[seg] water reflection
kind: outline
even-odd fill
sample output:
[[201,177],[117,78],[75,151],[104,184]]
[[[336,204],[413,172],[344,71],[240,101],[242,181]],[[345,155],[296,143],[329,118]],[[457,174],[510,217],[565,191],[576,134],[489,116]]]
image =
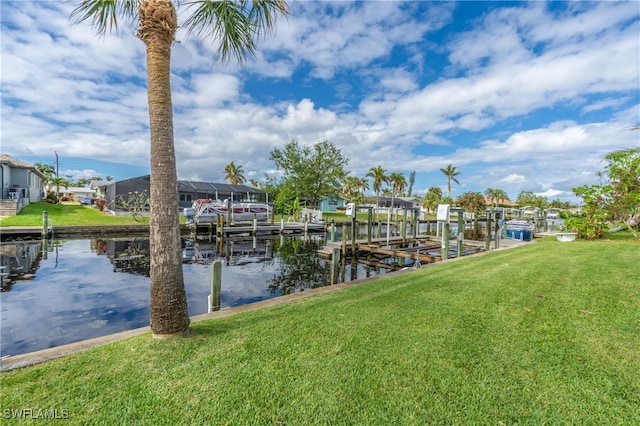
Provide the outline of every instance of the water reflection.
[[[25,241],[0,244],[2,272],[1,315],[1,356],[16,355],[145,326],[149,323],[149,247],[147,239],[135,238],[50,241]],[[222,259],[221,309],[232,307],[329,284],[329,265],[315,253],[324,243],[324,236],[300,238],[278,236],[273,239],[251,239],[240,241],[227,241],[184,239],[183,244],[183,268],[190,316],[207,312],[211,278],[211,261]],[[346,281],[385,272],[355,263],[343,265],[340,276]]]

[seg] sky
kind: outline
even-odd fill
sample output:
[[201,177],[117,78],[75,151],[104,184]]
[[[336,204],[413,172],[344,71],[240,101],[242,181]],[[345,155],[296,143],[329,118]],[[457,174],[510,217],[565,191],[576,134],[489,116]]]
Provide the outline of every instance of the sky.
[[[326,140],[334,144],[350,162],[346,168],[353,176],[364,177],[371,167],[382,166],[387,172],[416,173],[412,194],[422,196],[431,187],[440,187],[447,194],[447,177],[439,170],[452,164],[460,174],[452,185],[452,197],[493,188],[504,190],[513,201],[522,190],[556,200],[577,202],[571,188],[601,183],[597,173],[604,168],[603,156],[613,150],[640,146],[640,131],[630,130],[640,123],[640,2],[523,2],[373,1],[357,2],[289,1],[290,16],[278,20],[275,32],[260,41],[255,55],[243,64],[218,62],[216,41],[200,40],[179,29],[172,50],[172,94],[178,179],[224,182],[224,166],[233,161],[242,167],[247,180],[263,181],[266,176],[279,177],[269,153],[293,140],[307,146]],[[122,18],[118,32],[98,38],[88,24],[73,25],[69,18],[75,1],[1,1],[1,153],[32,163],[59,164],[60,175],[76,178],[108,175],[118,180],[149,174],[149,138],[144,45]],[[178,7],[178,22],[185,21],[188,10]]]

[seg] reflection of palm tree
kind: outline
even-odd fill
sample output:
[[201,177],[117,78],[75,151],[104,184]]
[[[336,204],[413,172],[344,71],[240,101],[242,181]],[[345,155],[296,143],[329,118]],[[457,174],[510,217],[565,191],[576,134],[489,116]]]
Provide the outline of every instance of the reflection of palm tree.
[[376,205],[379,209],[379,202],[382,184],[386,183],[388,182],[388,178],[384,169],[380,166],[372,167],[369,171],[366,176],[372,178],[373,182],[373,189],[376,194]]
[[[121,1],[81,0],[71,14],[75,22],[89,21],[100,36],[117,27],[117,15],[122,13],[127,21],[139,24],[136,34],[146,45],[148,101],[150,124],[150,244],[151,267],[150,286],[150,319],[152,332],[156,335],[184,334],[188,329],[189,321],[181,258],[178,199],[170,79],[171,49],[178,26],[176,10],[172,0],[125,0]],[[228,60],[230,56],[241,59],[255,51],[257,38],[274,26],[277,12],[287,13],[285,0],[256,0],[251,2],[213,2],[209,1],[175,2],[179,5],[186,4],[190,13],[183,25],[187,32],[213,38],[215,42],[219,42],[218,53],[221,60]]]
[[232,160],[228,165],[225,166],[224,170],[225,174],[225,178],[229,183],[233,185],[237,185],[241,184],[245,182],[244,172],[243,171],[242,166],[236,166]]
[[460,184],[458,180],[455,178],[461,173],[451,164],[450,164],[445,168],[447,169],[440,169],[440,171],[446,175],[447,179],[448,197],[451,198],[451,181],[454,181],[455,183]]

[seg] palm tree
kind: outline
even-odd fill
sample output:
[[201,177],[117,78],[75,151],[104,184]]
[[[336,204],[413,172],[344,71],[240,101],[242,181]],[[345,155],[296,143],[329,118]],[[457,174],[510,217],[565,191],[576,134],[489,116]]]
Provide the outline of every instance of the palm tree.
[[494,188],[488,188],[484,191],[484,195],[488,198],[489,202],[493,204],[493,207],[496,207],[501,201],[505,200],[509,200],[507,193],[503,190]]
[[404,190],[406,186],[406,180],[403,174],[398,172],[394,172],[389,175],[388,180],[389,184],[391,184],[392,188],[392,197],[390,209],[393,209],[394,203],[394,197],[400,195]]
[[424,197],[422,202],[422,206],[426,208],[428,212],[435,211],[442,198],[442,191],[440,187],[430,187]]
[[[157,337],[188,334],[189,320],[182,268],[177,185],[170,78],[170,64],[171,50],[178,24],[174,3],[170,0],[79,0],[71,15],[74,23],[89,21],[99,37],[117,29],[119,14],[126,21],[139,24],[136,34],[146,45],[150,138],[150,323],[153,334]],[[255,51],[257,39],[264,33],[274,28],[277,13],[288,14],[285,0],[224,1],[200,0],[181,2],[176,0],[177,5],[184,6],[186,19],[182,25],[188,33],[211,38],[219,43],[217,52],[221,61],[227,61],[232,55],[240,61]]]
[[377,200],[376,205],[379,209],[379,202],[382,184],[386,183],[388,182],[388,178],[386,174],[386,170],[379,166],[374,167],[370,168],[370,169],[366,176],[372,178],[373,182],[373,189],[376,194],[376,198]]
[[451,198],[451,181],[454,181],[455,183],[460,184],[459,181],[455,177],[461,173],[455,169],[457,168],[451,165],[453,164],[449,164],[446,168],[447,169],[440,169],[441,172],[447,176],[448,182],[447,186],[448,190],[448,197]]
[[225,178],[230,184],[235,185],[239,185],[244,183],[245,181],[244,173],[241,166],[236,166],[232,160],[228,165],[225,166],[224,170],[225,174]]

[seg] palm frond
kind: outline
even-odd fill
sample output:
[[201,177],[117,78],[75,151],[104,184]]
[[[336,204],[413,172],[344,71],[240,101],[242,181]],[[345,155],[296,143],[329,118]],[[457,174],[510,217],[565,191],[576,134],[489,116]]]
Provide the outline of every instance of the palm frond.
[[71,13],[71,20],[73,24],[78,24],[90,20],[91,26],[98,36],[102,37],[109,33],[117,32],[118,28],[118,15],[121,15],[127,22],[130,26],[135,23],[138,11],[139,0],[81,0]]
[[193,9],[192,13],[188,16],[183,25],[189,35],[194,33],[201,38],[209,38],[217,41],[219,45],[217,50],[220,60],[224,62],[234,57],[240,62],[244,61],[248,55],[254,55],[258,38],[264,33],[272,30],[275,24],[277,12],[284,14],[289,13],[283,0],[224,1],[204,0],[197,0],[188,3],[187,8]]

